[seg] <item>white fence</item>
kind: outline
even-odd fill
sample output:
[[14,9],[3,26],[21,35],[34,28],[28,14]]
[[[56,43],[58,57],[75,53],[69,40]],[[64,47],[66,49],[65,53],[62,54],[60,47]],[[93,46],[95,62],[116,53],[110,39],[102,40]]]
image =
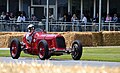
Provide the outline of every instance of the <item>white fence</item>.
[[[96,23],[86,23],[86,24],[79,22],[49,22],[49,31],[57,32],[72,31],[98,31],[99,27],[97,26],[100,24]],[[27,31],[27,26],[30,24],[34,24],[35,26],[35,28],[40,29],[38,28],[45,30],[45,22],[33,21],[27,21],[19,23],[20,22],[12,21],[7,21],[1,20],[0,23],[0,31]],[[101,30],[110,31],[120,31],[120,23],[106,22],[108,23],[101,23]]]

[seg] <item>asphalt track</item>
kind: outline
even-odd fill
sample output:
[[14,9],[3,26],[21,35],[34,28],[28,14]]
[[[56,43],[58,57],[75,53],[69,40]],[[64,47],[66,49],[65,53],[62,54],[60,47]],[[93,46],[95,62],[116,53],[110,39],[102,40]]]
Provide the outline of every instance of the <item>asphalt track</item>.
[[78,60],[80,61],[70,60],[65,60],[55,59],[45,60],[41,60],[37,58],[21,58],[21,57],[18,59],[13,59],[10,57],[0,57],[0,62],[5,63],[33,63],[34,62],[40,64],[51,63],[49,64],[64,66],[87,66],[100,67],[120,67],[120,62],[110,62],[96,61],[84,61]]
[[[5,63],[12,63],[10,62],[15,63],[20,63],[18,62],[23,63],[21,62],[26,63],[30,63],[35,62],[40,64],[49,63],[54,64],[52,65],[56,65],[71,66],[77,66],[75,65],[82,66],[89,66],[102,67],[102,66],[109,67],[120,67],[120,62],[111,62],[97,61],[86,61],[78,60],[80,61],[70,60],[65,60],[55,59],[45,60],[41,60],[37,58],[21,58],[21,57],[18,59],[13,59],[10,57],[0,57],[0,62]],[[9,48],[0,48],[0,50],[9,50]],[[115,48],[120,48],[120,46],[118,47]],[[106,48],[108,47],[103,47]]]

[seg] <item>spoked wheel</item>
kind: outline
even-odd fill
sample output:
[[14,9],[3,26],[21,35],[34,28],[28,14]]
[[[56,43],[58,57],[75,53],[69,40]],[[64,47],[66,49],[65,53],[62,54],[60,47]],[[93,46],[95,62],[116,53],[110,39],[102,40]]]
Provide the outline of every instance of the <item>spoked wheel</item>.
[[38,45],[38,48],[39,54],[38,54],[40,59],[42,60],[49,59],[49,51],[47,42],[45,40],[41,40]]
[[76,40],[72,43],[72,53],[71,54],[73,59],[75,60],[79,60],[81,58],[82,54],[82,45],[80,41]]
[[21,46],[19,40],[16,38],[14,38],[11,42],[10,49],[10,53],[12,58],[14,59],[18,59],[20,56],[21,50]]

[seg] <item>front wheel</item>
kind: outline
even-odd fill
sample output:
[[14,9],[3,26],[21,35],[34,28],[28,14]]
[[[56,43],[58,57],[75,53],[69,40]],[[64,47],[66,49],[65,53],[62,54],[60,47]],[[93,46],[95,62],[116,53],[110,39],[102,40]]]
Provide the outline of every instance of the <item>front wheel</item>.
[[10,53],[12,58],[14,59],[18,59],[20,57],[21,49],[20,41],[16,38],[15,38],[11,41],[10,48]]
[[47,41],[43,40],[41,40],[38,44],[38,48],[39,54],[38,54],[40,59],[43,60],[50,58],[49,57],[49,51]]
[[75,40],[72,44],[72,51],[71,55],[74,60],[79,60],[81,58],[82,54],[82,45],[80,41],[79,40]]

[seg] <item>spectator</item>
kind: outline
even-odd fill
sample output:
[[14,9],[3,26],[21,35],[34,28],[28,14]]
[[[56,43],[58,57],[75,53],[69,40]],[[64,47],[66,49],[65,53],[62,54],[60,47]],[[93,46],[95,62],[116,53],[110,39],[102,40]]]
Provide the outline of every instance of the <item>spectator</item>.
[[77,19],[76,14],[73,14],[73,15],[71,19],[72,22],[75,22]]
[[18,22],[24,22],[26,18],[25,17],[23,14],[22,12],[20,16],[18,16],[17,21]]
[[67,25],[67,29],[66,28],[67,16],[68,15],[64,14],[62,22],[63,21],[64,22],[63,29],[63,30],[69,30]]
[[87,19],[83,13],[82,18],[82,23],[86,23],[85,24],[87,23]]
[[31,21],[37,21],[37,19],[35,15],[33,14],[32,13]]
[[70,12],[68,12],[67,19],[68,22],[72,22],[71,21],[72,16]]
[[108,31],[109,27],[108,25],[109,25],[112,20],[112,16],[111,18],[109,14],[107,14],[105,22],[109,24],[103,24],[108,26],[104,26],[103,29],[107,31]]
[[6,24],[9,23],[10,17],[8,12],[6,12],[6,17],[4,18],[6,22],[5,29],[5,30],[10,31],[10,27],[9,29],[10,25],[11,24]]
[[63,22],[67,22],[67,16],[65,14],[63,17]]
[[109,14],[107,14],[106,19],[106,21],[111,21],[112,19]]
[[116,15],[115,13],[113,17],[114,24],[113,29],[111,29],[115,31],[116,29],[116,24],[118,21],[117,13]]
[[[0,17],[1,20],[4,20],[6,16],[5,13],[6,12],[2,12],[1,16]],[[1,30],[6,30],[5,27],[5,25],[0,25]]]
[[4,20],[6,16],[4,11],[3,13],[2,11],[1,18],[2,19]]
[[119,21],[118,20],[117,14],[114,14],[113,20],[115,23]]
[[60,13],[58,20],[59,21],[63,21],[63,18],[61,14]]
[[[15,21],[16,19],[11,11],[9,18],[11,21]],[[15,25],[11,25],[11,31],[15,31],[16,25],[14,24]]]
[[13,13],[10,13],[10,20],[14,20],[14,16]]
[[99,14],[97,13],[96,17],[93,18],[92,29],[92,31],[97,31],[97,26],[96,26],[99,22]]
[[53,14],[49,13],[49,17],[51,23],[52,22],[55,20]]
[[76,25],[77,29],[78,30],[79,30],[78,27],[78,17],[77,19],[76,14],[73,14],[72,18],[71,19],[73,26],[72,24],[72,29],[73,31],[76,30],[74,26],[75,26],[76,23],[77,27]]
[[[53,14],[52,15],[49,11],[49,20],[51,23],[55,20]],[[51,31],[57,31],[58,29],[57,30],[57,25],[52,25],[54,26],[51,25],[50,27]]]
[[[18,23],[17,25],[18,28],[17,31],[26,31],[26,25],[22,23],[21,24]],[[18,18],[17,18],[17,22],[25,22],[25,19],[26,19],[22,12],[20,16],[18,16]],[[22,25],[20,26],[20,25]]]
[[6,15],[5,20],[8,21],[10,20],[10,17],[8,12],[6,12]]
[[81,25],[82,32],[83,30],[86,31],[86,29],[87,19],[83,13],[82,17],[82,21],[81,19],[82,27]]
[[99,14],[97,13],[96,17],[93,18],[93,22],[99,23]]

